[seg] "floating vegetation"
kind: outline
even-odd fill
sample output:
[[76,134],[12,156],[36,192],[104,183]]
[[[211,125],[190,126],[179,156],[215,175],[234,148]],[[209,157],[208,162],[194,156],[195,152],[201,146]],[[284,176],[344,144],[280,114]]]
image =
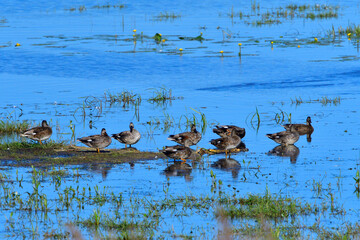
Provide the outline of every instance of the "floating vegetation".
[[180,16],[182,15],[171,12],[160,12],[160,14],[154,17],[155,20],[160,21],[174,20],[180,18],[182,17]]
[[299,97],[295,97],[293,100],[291,97],[291,104],[294,104],[299,105],[303,103],[304,103],[304,102],[300,96]]
[[6,18],[0,18],[0,24],[3,24],[8,22]]
[[108,9],[112,8],[116,9],[121,9],[125,7],[125,5],[121,4],[115,5],[108,4],[104,5],[96,5],[88,8],[83,5],[82,5],[78,7],[73,7],[64,10],[72,12],[76,11],[83,12],[87,10],[88,9]]
[[120,4],[116,5],[107,4],[105,5],[96,5],[90,8],[95,9],[103,9],[116,8],[121,9],[125,7],[125,5],[124,4]]
[[[238,13],[235,13],[232,7],[230,14],[225,14],[232,18],[239,16],[241,20],[245,17],[244,23],[255,26],[271,25],[276,24],[280,24],[284,22],[283,20],[292,19],[296,17],[299,18],[309,19],[313,20],[317,19],[321,19],[338,18],[339,14],[338,11],[340,7],[336,6],[315,4],[316,5],[303,5],[291,4],[284,7],[279,7],[269,10],[267,8],[266,12],[262,12],[258,4],[256,8],[256,3],[252,2],[252,12],[247,14],[242,12]],[[252,19],[255,18],[260,18],[261,19]]]
[[360,38],[360,25],[350,24],[345,28],[341,27],[341,26],[337,28],[336,30],[334,26],[332,26],[332,29],[327,31],[328,35],[332,37],[337,37],[345,36],[349,38],[353,38],[352,37],[356,38]]
[[341,103],[341,97],[329,98],[325,96],[318,99],[313,99],[315,100],[310,99],[308,100],[304,100],[300,97],[295,97],[293,100],[291,97],[291,104],[294,104],[299,105],[305,103],[321,103],[323,105],[334,104],[332,105],[336,106]]
[[206,40],[202,37],[203,33],[201,31],[200,35],[199,35],[196,37],[180,37],[178,38],[182,40],[195,41],[200,41],[200,42],[204,40]]
[[156,33],[153,37],[153,38],[156,42],[158,45],[160,43],[162,39],[162,35],[160,33]]
[[281,21],[277,19],[263,18],[263,19],[255,21],[254,23],[253,21],[253,25],[258,26],[266,25],[281,24]]
[[287,5],[286,8],[287,9],[291,10],[292,11],[300,11],[300,12],[304,11],[308,9],[310,9],[310,5],[303,5],[289,4],[291,5]]
[[329,98],[325,96],[326,97],[322,97],[320,101],[323,105],[332,104],[336,106],[336,105],[340,104],[341,100],[341,98],[340,97],[336,97],[332,99],[333,98]]

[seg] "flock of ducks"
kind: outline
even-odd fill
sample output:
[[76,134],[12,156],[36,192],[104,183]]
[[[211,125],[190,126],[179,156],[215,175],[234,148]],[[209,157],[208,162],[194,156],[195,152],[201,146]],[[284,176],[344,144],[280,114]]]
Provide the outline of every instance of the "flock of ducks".
[[[100,153],[100,149],[104,149],[110,145],[112,141],[111,137],[119,141],[120,143],[125,144],[125,148],[135,144],[140,140],[141,136],[140,132],[134,128],[134,124],[131,122],[129,126],[130,130],[121,132],[117,134],[108,135],[104,127],[102,130],[100,135],[95,135],[79,138],[77,140],[89,147],[94,148]],[[197,130],[195,125],[191,125],[191,132],[185,132],[169,136],[168,139],[179,144],[174,146],[166,146],[160,151],[173,160],[180,159],[184,162],[190,157],[193,151],[190,148],[190,146],[197,145],[202,137],[201,133]],[[224,150],[226,158],[229,150],[237,148],[241,143],[246,133],[244,128],[232,125],[218,125],[212,131],[217,134],[221,137],[210,141],[210,143],[220,150]],[[307,116],[306,124],[287,124],[283,126],[286,130],[276,133],[265,135],[277,143],[279,143],[281,147],[292,145],[299,140],[299,135],[311,135],[314,130],[313,126],[311,124],[311,118]],[[52,134],[52,130],[47,123],[46,120],[43,120],[41,126],[32,128],[27,130],[21,134],[22,137],[26,137],[38,141],[41,145],[43,140],[44,141],[50,138]]]

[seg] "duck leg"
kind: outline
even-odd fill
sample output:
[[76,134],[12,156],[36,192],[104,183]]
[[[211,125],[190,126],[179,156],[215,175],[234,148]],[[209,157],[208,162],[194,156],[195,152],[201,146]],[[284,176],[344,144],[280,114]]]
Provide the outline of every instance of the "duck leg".
[[125,148],[127,148],[127,144],[125,144]]
[[40,139],[39,142],[41,146],[42,144],[41,140]]
[[186,163],[186,159],[180,158],[182,161],[182,163],[180,164],[182,164]]
[[100,153],[100,149],[98,147],[97,149],[97,153]]

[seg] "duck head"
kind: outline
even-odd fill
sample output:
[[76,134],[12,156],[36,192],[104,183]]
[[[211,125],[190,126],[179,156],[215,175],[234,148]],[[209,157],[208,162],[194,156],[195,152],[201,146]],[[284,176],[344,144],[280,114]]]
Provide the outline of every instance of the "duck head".
[[47,121],[45,120],[43,120],[42,123],[42,127],[48,127]]
[[306,120],[307,124],[310,125],[312,123],[311,118],[309,115]]
[[191,127],[191,132],[195,132],[196,133],[197,132],[195,124],[192,124]]
[[102,136],[106,136],[107,134],[106,129],[104,128],[102,128],[101,133]]
[[129,129],[130,127],[130,131],[131,133],[134,128],[134,126],[133,122],[130,122]]

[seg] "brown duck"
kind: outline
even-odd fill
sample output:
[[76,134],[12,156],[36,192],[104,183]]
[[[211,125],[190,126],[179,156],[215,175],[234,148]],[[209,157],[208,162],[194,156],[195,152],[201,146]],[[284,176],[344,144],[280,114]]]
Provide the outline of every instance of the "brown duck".
[[226,137],[227,135],[227,131],[229,128],[231,132],[232,129],[235,129],[235,134],[239,136],[240,138],[244,138],[245,134],[246,134],[245,129],[234,125],[217,125],[216,128],[213,129],[213,132],[217,134],[222,137]]
[[20,135],[20,136],[29,138],[33,140],[39,141],[40,144],[42,144],[42,141],[46,140],[51,137],[52,133],[52,128],[47,124],[46,120],[43,120],[41,126],[32,128],[27,130],[21,134]]
[[236,134],[236,129],[232,128],[231,131],[229,128],[227,131],[227,135],[224,137],[216,139],[211,140],[210,143],[216,147],[221,150],[225,150],[226,158],[227,156],[227,150],[233,149],[237,147],[241,142],[241,138]]
[[191,149],[188,147],[180,145],[177,145],[173,146],[165,146],[165,150],[164,148],[161,152],[165,154],[166,156],[175,160],[177,159],[181,159],[185,164],[186,160],[186,159],[190,157],[192,153]]
[[201,133],[196,130],[196,126],[193,124],[191,127],[191,132],[187,132],[181,133],[174,135],[170,135],[168,138],[168,140],[174,141],[178,143],[187,147],[194,145],[195,145],[200,141],[202,137]]
[[101,149],[105,148],[111,144],[111,138],[106,132],[105,128],[103,128],[100,135],[92,135],[87,137],[79,138],[77,140],[86,145],[92,148],[96,148],[97,152],[100,153],[100,149]]
[[300,135],[311,134],[314,130],[313,126],[310,124],[312,123],[311,118],[309,115],[306,120],[306,124],[286,124],[282,126],[287,130],[291,129],[290,128],[290,125],[292,125],[299,134]]
[[299,133],[295,130],[295,126],[292,124],[289,125],[289,130],[284,131],[276,133],[271,134],[267,134],[266,136],[276,142],[284,146],[293,144],[298,141],[299,137]]

